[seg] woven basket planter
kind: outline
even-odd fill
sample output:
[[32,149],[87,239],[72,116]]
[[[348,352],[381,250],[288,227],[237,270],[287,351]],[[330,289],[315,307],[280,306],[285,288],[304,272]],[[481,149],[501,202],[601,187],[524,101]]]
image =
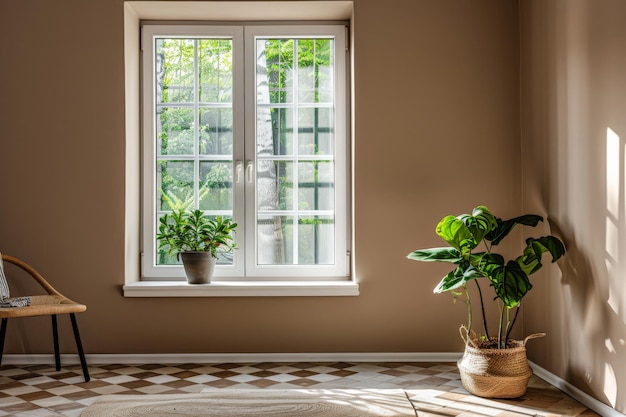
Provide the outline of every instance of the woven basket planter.
[[515,347],[504,349],[490,349],[478,348],[475,339],[464,337],[466,344],[464,355],[457,363],[463,386],[467,391],[474,395],[487,398],[517,398],[522,396],[526,393],[528,382],[533,373],[528,363],[525,345],[529,339],[543,336],[546,334],[540,333],[529,336],[522,341],[514,341]]

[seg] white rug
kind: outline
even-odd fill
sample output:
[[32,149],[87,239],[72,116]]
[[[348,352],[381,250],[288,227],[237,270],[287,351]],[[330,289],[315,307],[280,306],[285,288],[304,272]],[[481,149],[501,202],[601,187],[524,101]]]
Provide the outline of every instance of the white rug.
[[349,389],[335,389],[331,390],[315,389],[282,390],[262,389],[234,390],[217,389],[195,394],[106,395],[100,398],[82,412],[81,417],[122,417],[148,416],[155,417],[178,416],[212,417],[217,416],[272,416],[295,417],[300,416],[339,417],[402,416],[416,416],[414,409],[403,390],[395,389],[385,390],[365,389],[361,390]]

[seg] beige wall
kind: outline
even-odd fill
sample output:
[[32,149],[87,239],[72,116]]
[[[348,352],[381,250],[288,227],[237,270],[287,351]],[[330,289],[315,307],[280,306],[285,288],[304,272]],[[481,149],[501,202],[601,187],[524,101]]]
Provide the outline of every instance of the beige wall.
[[[88,312],[79,317],[86,353],[340,352],[447,352],[463,350],[457,327],[466,320],[463,306],[453,306],[450,297],[432,294],[432,289],[447,270],[446,266],[420,264],[404,259],[411,250],[440,244],[433,230],[442,215],[469,211],[476,205],[485,204],[504,217],[520,214],[518,10],[513,0],[355,0],[355,70],[355,256],[361,292],[360,297],[260,298],[187,298],[151,299],[123,298],[121,289],[124,279],[124,91],[123,2],[119,0],[26,0],[0,2],[0,34],[2,53],[0,69],[0,176],[3,180],[0,223],[0,251],[22,257],[43,272],[62,292],[88,305]],[[48,319],[10,322],[7,345],[8,353],[46,353],[52,351]],[[69,326],[62,321],[62,350],[74,352]]]
[[568,253],[557,269],[543,275],[528,299],[524,316],[526,332],[547,331],[548,337],[542,344],[531,342],[530,355],[537,363],[622,412],[626,412],[626,159],[626,26],[622,23],[626,12],[626,3],[620,0],[523,0],[522,5],[522,115],[523,168],[524,172],[523,201],[525,211],[542,211],[548,214],[552,232],[560,234],[566,242]]

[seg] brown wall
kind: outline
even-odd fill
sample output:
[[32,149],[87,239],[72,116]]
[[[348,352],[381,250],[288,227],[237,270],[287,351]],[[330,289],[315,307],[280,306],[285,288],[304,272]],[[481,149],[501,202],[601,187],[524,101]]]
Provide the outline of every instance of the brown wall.
[[[504,217],[520,214],[518,7],[514,0],[355,0],[355,68],[355,255],[361,294],[357,297],[124,299],[121,289],[124,279],[124,91],[123,2],[119,0],[25,0],[0,2],[1,63],[0,68],[0,174],[1,182],[0,251],[22,257],[43,272],[62,292],[88,305],[88,312],[79,317],[86,353],[330,352],[447,352],[463,350],[457,327],[465,321],[465,310],[445,295],[432,295],[432,289],[447,270],[446,266],[421,264],[404,259],[411,250],[441,244],[433,229],[443,215],[466,212],[483,203]],[[48,320],[31,319],[9,324],[7,353],[48,353],[52,350]],[[62,350],[74,352],[68,326],[62,322]]]
[[569,252],[557,268],[552,268],[537,281],[525,307],[525,332],[547,331],[547,338],[541,343],[530,342],[530,356],[535,362],[620,411],[626,412],[626,207],[626,29],[622,21],[626,13],[626,3],[620,0],[523,0],[521,9],[522,35],[522,140],[524,152],[523,163],[523,202],[525,211],[540,211],[549,215],[551,231],[564,237]]

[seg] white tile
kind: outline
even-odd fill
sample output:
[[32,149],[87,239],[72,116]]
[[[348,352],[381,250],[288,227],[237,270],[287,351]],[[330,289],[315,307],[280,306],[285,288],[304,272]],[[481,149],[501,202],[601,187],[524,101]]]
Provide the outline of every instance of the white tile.
[[152,377],[151,377],[144,380],[155,384],[162,384],[178,380],[181,379],[168,375],[160,375]]
[[120,376],[111,377],[102,379],[101,381],[111,384],[120,384],[124,383],[138,380],[138,378],[127,375],[118,375]]

